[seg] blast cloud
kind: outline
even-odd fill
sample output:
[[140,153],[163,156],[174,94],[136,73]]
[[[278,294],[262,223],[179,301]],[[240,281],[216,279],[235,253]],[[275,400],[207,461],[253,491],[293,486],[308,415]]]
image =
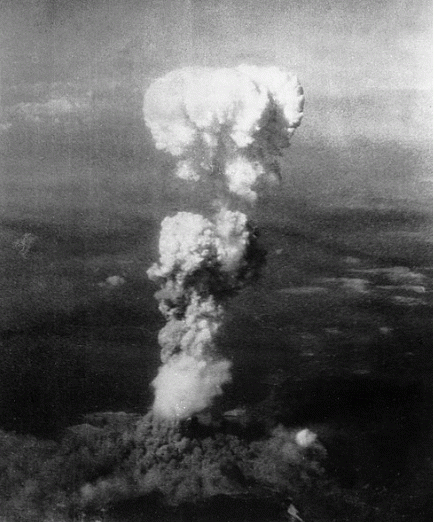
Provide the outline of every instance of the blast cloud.
[[288,146],[292,134],[301,121],[304,97],[297,78],[274,67],[264,68],[242,65],[234,69],[187,68],[174,71],[155,81],[145,94],[144,105],[145,122],[150,129],[158,149],[163,150],[178,158],[176,176],[189,181],[211,180],[215,188],[217,212],[210,218],[182,211],[163,220],[159,245],[160,260],[148,270],[148,276],[162,287],[156,294],[160,310],[168,322],[159,335],[163,365],[153,383],[155,390],[154,414],[158,417],[177,420],[186,418],[210,405],[213,398],[222,393],[222,386],[230,380],[230,362],[217,357],[216,337],[223,320],[225,301],[257,275],[264,260],[264,254],[257,245],[257,234],[244,213],[228,209],[231,196],[252,203],[258,198],[254,188],[260,176],[269,173],[280,174],[277,159]]
[[270,164],[289,144],[289,139],[301,122],[304,100],[303,91],[296,77],[275,67],[262,68],[243,65],[233,69],[185,68],[171,72],[154,82],[145,94],[144,107],[145,120],[153,135],[157,148],[168,152],[179,159],[176,174],[182,179],[195,180],[211,175],[223,177],[230,192],[251,201],[256,200],[256,194],[252,189],[258,178],[270,168]]

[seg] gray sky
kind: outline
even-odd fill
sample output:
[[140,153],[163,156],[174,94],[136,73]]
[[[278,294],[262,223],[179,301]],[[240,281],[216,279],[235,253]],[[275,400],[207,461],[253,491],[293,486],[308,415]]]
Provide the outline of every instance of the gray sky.
[[431,4],[429,0],[290,0],[77,0],[0,0],[2,50],[7,74],[18,74],[29,58],[48,76],[55,77],[66,74],[90,74],[112,55],[129,46],[136,54],[135,59],[150,74],[185,64],[216,65],[233,65],[245,61],[259,64],[272,63],[297,71],[308,91],[334,95],[396,89],[430,89],[432,80],[431,55]]
[[306,93],[306,114],[301,131],[309,139],[319,135],[342,144],[360,135],[374,141],[390,140],[405,144],[432,143],[432,5],[431,0],[229,0],[0,0],[0,59],[3,84],[85,80],[91,78],[129,78],[145,88],[158,76],[170,70],[187,65],[234,66],[244,62],[259,65],[277,65],[297,73]]

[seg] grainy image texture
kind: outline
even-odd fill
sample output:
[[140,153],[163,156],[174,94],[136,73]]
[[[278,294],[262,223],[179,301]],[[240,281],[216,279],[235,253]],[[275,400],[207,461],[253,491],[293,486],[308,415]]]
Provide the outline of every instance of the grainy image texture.
[[0,0],[0,522],[422,522],[432,519],[432,4],[426,0],[335,0],[331,2],[285,0]]

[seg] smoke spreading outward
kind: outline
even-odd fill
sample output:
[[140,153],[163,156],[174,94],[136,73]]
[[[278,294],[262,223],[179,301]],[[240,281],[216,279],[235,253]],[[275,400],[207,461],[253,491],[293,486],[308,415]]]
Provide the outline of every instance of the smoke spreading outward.
[[176,176],[191,181],[210,180],[215,192],[215,214],[209,218],[188,212],[180,212],[163,220],[159,242],[160,260],[148,270],[148,276],[162,287],[155,295],[167,323],[159,334],[162,365],[153,383],[155,394],[153,413],[158,418],[172,420],[185,419],[209,406],[214,398],[222,393],[222,386],[230,380],[230,361],[217,356],[216,337],[223,321],[225,301],[258,275],[265,256],[257,243],[257,233],[245,214],[233,208],[238,203],[254,204],[257,198],[254,188],[261,176],[280,175],[278,159],[289,145],[290,138],[302,120],[304,98],[302,89],[296,77],[275,67],[262,68],[243,65],[233,69],[185,68],[171,72],[151,84],[144,97],[144,117],[158,148],[178,158]]

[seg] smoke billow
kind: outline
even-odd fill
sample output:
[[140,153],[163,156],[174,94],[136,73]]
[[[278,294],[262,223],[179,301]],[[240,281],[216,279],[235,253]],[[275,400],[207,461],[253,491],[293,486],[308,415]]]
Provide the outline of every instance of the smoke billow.
[[216,360],[215,338],[222,323],[224,301],[258,273],[261,262],[261,252],[256,245],[256,236],[244,214],[223,209],[211,221],[199,215],[182,212],[163,220],[160,241],[160,263],[152,266],[148,271],[149,278],[160,282],[161,290],[156,293],[160,310],[167,320],[166,326],[160,331],[159,340],[163,365],[154,383],[156,393],[154,413],[166,418],[186,418],[210,404],[212,398],[221,393],[221,386],[230,379],[230,361]]
[[215,215],[209,218],[197,214],[182,212],[163,220],[159,244],[160,260],[148,270],[148,276],[162,287],[156,294],[160,310],[168,322],[159,334],[162,365],[153,384],[155,391],[154,413],[157,417],[177,420],[186,418],[210,405],[213,398],[222,393],[222,386],[230,380],[230,362],[217,356],[216,337],[223,320],[225,301],[256,276],[264,260],[264,254],[257,244],[257,234],[244,213],[228,209],[230,200],[254,202],[257,197],[254,187],[261,175],[273,173],[280,176],[278,160],[301,120],[304,97],[297,78],[274,67],[264,68],[243,65],[233,69],[187,68],[174,71],[155,81],[145,94],[144,105],[145,120],[151,131],[157,147],[178,158],[176,176],[189,181],[210,180],[215,190]]

